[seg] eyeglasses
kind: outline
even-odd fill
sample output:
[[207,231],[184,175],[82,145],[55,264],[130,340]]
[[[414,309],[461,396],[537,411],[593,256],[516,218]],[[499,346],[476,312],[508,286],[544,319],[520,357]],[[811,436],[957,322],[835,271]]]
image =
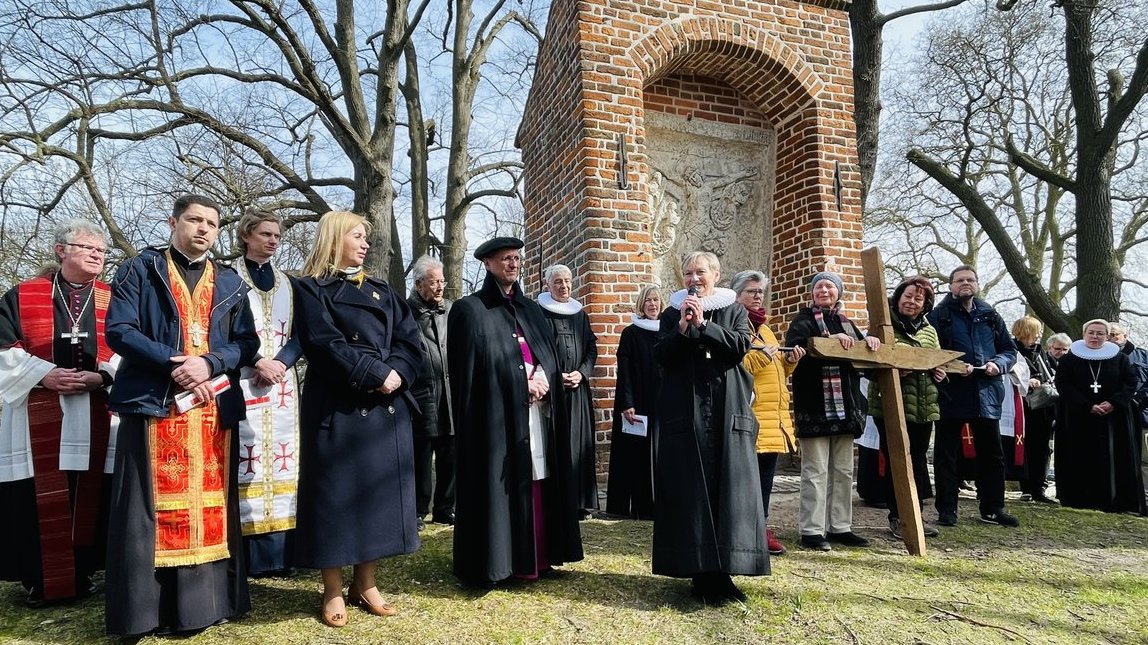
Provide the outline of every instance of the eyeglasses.
[[445,286],[449,283],[444,279],[437,279],[435,280],[425,280],[425,283],[431,286]]
[[754,296],[759,296],[764,294],[764,289],[757,288],[759,289],[744,289],[741,293],[748,294]]
[[69,246],[77,248],[89,253],[94,253],[101,256],[106,255],[108,249],[77,243],[65,243],[64,246]]

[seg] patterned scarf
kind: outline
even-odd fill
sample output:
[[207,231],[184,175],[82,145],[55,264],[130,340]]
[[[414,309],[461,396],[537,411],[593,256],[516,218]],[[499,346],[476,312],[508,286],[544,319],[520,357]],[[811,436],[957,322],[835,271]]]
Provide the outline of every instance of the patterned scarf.
[[[822,379],[824,412],[826,420],[846,420],[846,412],[840,366],[834,365],[827,365],[822,367]],[[843,327],[851,323],[840,309],[840,303],[836,303],[833,307],[827,310],[816,306],[812,307],[813,316],[822,337],[829,337],[831,334],[827,327],[825,320],[826,313],[837,318],[841,323]]]

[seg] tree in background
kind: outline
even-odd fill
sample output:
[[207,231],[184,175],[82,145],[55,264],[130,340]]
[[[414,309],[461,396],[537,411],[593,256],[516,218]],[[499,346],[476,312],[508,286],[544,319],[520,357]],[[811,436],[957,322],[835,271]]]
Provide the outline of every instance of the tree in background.
[[[1102,311],[1082,297],[1081,282],[1088,265],[1079,263],[1080,208],[1076,195],[1064,184],[1030,172],[1017,156],[1039,160],[1050,171],[1066,177],[1077,171],[1079,135],[1060,19],[1031,2],[1004,13],[989,7],[971,7],[946,13],[944,22],[936,21],[926,32],[921,50],[900,74],[897,90],[888,94],[894,117],[887,123],[886,160],[865,216],[867,237],[894,251],[887,253],[890,263],[943,278],[949,267],[962,262],[978,265],[986,285],[1020,286],[1019,293],[1007,287],[996,293],[1012,293],[1051,328],[1075,333],[1079,322],[1099,315],[1117,317],[1117,310]],[[1137,163],[1139,147],[1148,126],[1142,105],[1131,113],[1112,152],[1111,193],[1116,199],[1112,222],[1104,229],[1120,266],[1133,256],[1142,236],[1145,218],[1144,163]],[[1098,64],[1118,69],[1131,64],[1127,53],[1141,47],[1135,14],[1109,15],[1096,28]],[[1077,297],[1077,308],[1065,312],[1072,296]],[[893,161],[907,152],[912,164]]]
[[[1030,3],[1008,3],[1002,15],[990,9],[972,10],[967,22],[950,19],[932,31],[916,86],[922,94],[914,109],[921,131],[905,158],[953,196],[987,239],[1032,312],[1054,330],[1075,333],[1084,320],[1097,317],[1115,320],[1121,314],[1122,265],[1140,242],[1148,215],[1145,206],[1140,146],[1148,137],[1143,98],[1148,89],[1148,38],[1144,38],[1145,7],[1133,10],[1113,2],[1063,0],[1057,4],[1061,18],[1048,17],[1046,8]],[[1052,33],[1058,36],[1059,48],[1047,50]],[[1067,298],[1075,297],[1075,305],[1066,310]]]

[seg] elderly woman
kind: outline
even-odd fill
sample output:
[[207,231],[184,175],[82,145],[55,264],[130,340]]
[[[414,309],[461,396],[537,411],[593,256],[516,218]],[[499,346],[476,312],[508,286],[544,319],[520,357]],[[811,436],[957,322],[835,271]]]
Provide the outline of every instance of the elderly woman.
[[300,464],[295,562],[300,566],[321,569],[324,588],[321,617],[328,626],[342,627],[348,618],[342,591],[342,566],[353,565],[353,577],[346,600],[377,616],[392,616],[398,611],[383,599],[375,583],[375,561],[383,557],[413,552],[419,547],[416,519],[411,415],[415,405],[408,388],[420,372],[423,361],[418,327],[406,302],[382,280],[366,275],[362,267],[367,251],[368,224],[361,216],[348,212],[329,212],[321,218],[315,243],[296,286],[296,328],[309,363],[302,390]]
[[[654,419],[657,393],[661,378],[654,356],[654,349],[662,306],[661,291],[657,285],[647,285],[641,289],[636,300],[631,324],[622,330],[616,354],[617,371],[610,453],[606,509],[609,514],[647,520],[653,518],[652,447],[648,431]],[[627,433],[623,431],[623,419],[633,425],[640,416],[646,417],[646,434]]]
[[[1036,502],[1056,503],[1045,494],[1047,472],[1051,455],[1050,445],[1055,417],[1054,401],[1040,408],[1032,408],[1029,397],[1024,397],[1023,402],[1024,428],[1024,475],[1020,481],[1021,491]],[[1030,376],[1027,391],[1032,392],[1043,385],[1052,383],[1053,373],[1040,342],[1042,325],[1036,318],[1025,316],[1014,322],[1011,331],[1019,354],[1027,364]]]
[[[802,546],[819,551],[831,551],[830,542],[851,546],[868,546],[868,540],[852,532],[852,506],[853,440],[863,432],[866,407],[860,388],[860,373],[849,362],[808,357],[799,363],[793,374],[794,409],[797,436],[801,441],[802,451],[799,527]],[[875,351],[880,345],[879,339],[865,336],[844,314],[841,298],[844,292],[842,279],[835,273],[824,271],[814,275],[810,283],[812,302],[810,306],[802,307],[789,324],[785,345],[806,347],[812,337],[834,338],[847,350],[860,341]]]
[[795,453],[796,445],[790,408],[790,395],[787,382],[788,378],[805,352],[804,348],[798,347],[787,353],[779,351],[779,343],[767,324],[768,310],[765,305],[765,287],[768,281],[762,271],[748,270],[737,273],[731,281],[731,287],[749,317],[751,328],[751,351],[746,354],[742,364],[753,378],[754,396],[752,408],[759,425],[756,448],[763,508],[767,525],[766,534],[768,551],[773,555],[783,555],[787,550],[768,527],[769,505],[779,453]]
[[[902,407],[904,411],[913,479],[921,506],[932,494],[927,458],[934,422],[940,418],[936,383],[945,377],[944,371],[939,368],[930,371],[906,371],[901,373]],[[895,289],[889,300],[895,345],[939,349],[939,341],[935,330],[929,323],[925,315],[934,308],[935,294],[932,284],[923,276],[915,276],[902,281]],[[874,381],[869,384],[869,414],[873,416],[880,440],[880,450],[885,462],[889,463],[887,429],[884,421],[880,389]],[[888,501],[889,512],[888,517],[890,532],[899,540],[903,535],[891,475],[880,479],[883,489],[882,494]],[[923,528],[926,538],[938,535],[937,529],[925,523]]]
[[556,342],[562,384],[566,391],[565,406],[561,413],[566,415],[569,425],[570,451],[577,495],[577,505],[584,520],[598,507],[595,458],[593,406],[590,382],[597,356],[596,338],[591,329],[589,319],[580,302],[572,297],[572,271],[564,265],[556,264],[545,269],[544,278],[548,291],[540,294],[538,300],[553,331]]
[[1046,354],[1049,364],[1054,376],[1059,364],[1060,359],[1069,351],[1072,341],[1070,337],[1064,333],[1056,333],[1049,337],[1045,342]]
[[1055,457],[1057,496],[1064,506],[1115,512],[1136,512],[1142,515],[1148,514],[1140,466],[1140,446],[1136,412],[1132,399],[1136,384],[1131,364],[1115,343],[1107,342],[1109,324],[1101,318],[1084,323],[1082,340],[1075,341],[1060,361],[1054,379],[1061,398],[1058,405]]
[[674,293],[661,317],[655,356],[663,371],[656,430],[655,499],[653,538],[653,573],[677,577],[692,577],[694,591],[704,602],[720,604],[729,600],[745,601],[745,596],[733,583],[729,575],[762,575],[770,573],[755,446],[758,425],[749,403],[754,382],[741,365],[751,341],[751,330],[745,307],[738,305],[733,290],[717,287],[721,267],[715,254],[695,251],[686,256],[681,267],[687,288]]

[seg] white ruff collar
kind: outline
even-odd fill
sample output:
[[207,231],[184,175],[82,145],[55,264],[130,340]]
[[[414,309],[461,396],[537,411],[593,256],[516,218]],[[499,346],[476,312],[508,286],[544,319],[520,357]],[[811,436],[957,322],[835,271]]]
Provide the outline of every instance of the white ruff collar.
[[1097,349],[1088,348],[1083,340],[1078,340],[1073,342],[1070,348],[1070,352],[1076,356],[1088,360],[1104,360],[1112,358],[1118,354],[1120,350],[1119,346],[1114,343],[1106,341],[1102,347]]
[[658,331],[660,327],[660,321],[656,319],[641,318],[636,314],[632,314],[632,323],[642,329],[653,331]]
[[551,312],[564,315],[571,315],[577,313],[582,310],[583,306],[579,301],[573,298],[566,302],[557,302],[549,292],[542,292],[539,296],[537,301],[539,305]]
[[[703,307],[703,311],[711,311],[723,308],[736,302],[737,295],[733,290],[726,288],[716,287],[712,295],[700,298]],[[680,310],[682,304],[687,296],[687,290],[683,289],[673,293],[670,297],[669,302],[670,306]]]

